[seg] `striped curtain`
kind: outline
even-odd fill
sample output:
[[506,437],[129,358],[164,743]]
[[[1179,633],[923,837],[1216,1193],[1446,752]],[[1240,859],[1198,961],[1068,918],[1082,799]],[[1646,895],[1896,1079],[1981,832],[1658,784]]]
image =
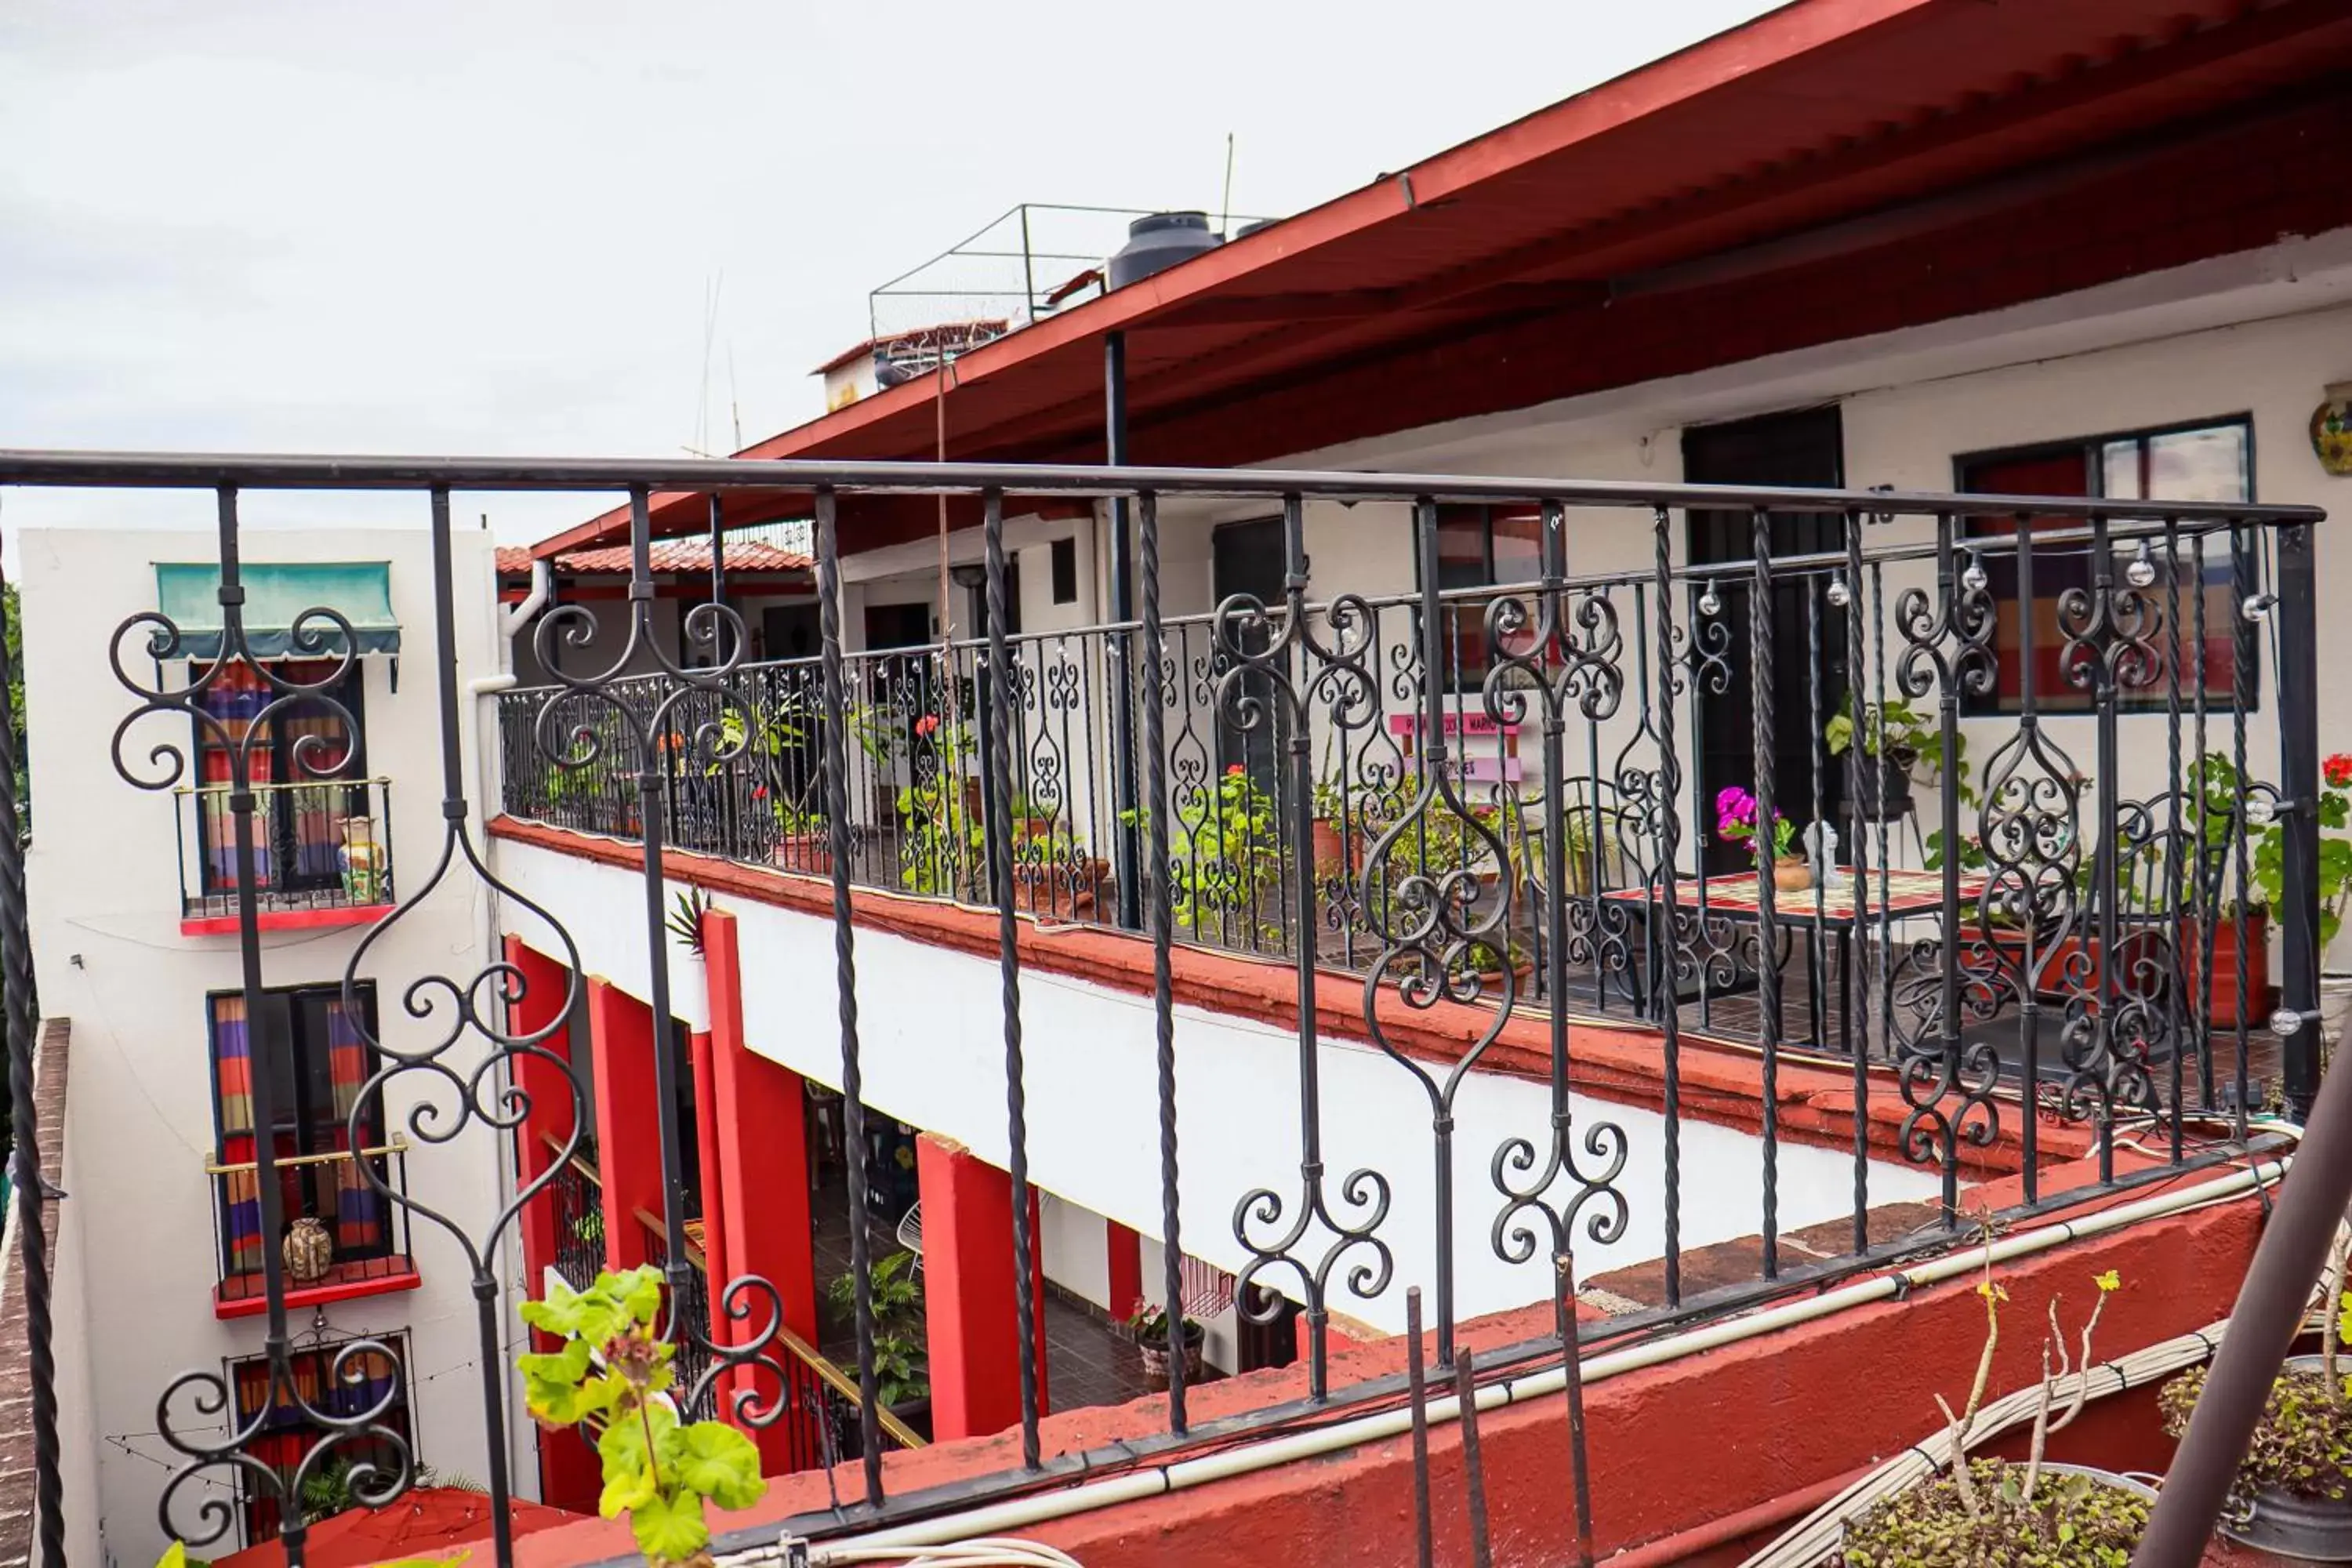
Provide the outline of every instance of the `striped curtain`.
[[[335,1147],[349,1149],[350,1118],[371,1075],[371,1056],[357,1020],[347,1008],[343,996],[337,994],[326,1002],[328,1062],[335,1117]],[[338,1251],[348,1256],[381,1249],[385,1238],[384,1197],[370,1184],[357,1159],[335,1163],[335,1208]]]
[[[252,1061],[245,1003],[241,994],[212,998],[212,1031],[218,1089],[222,1164],[246,1163],[257,1159],[253,1135]],[[228,1268],[236,1274],[261,1270],[264,1247],[257,1173],[249,1171],[224,1176],[224,1226]]]

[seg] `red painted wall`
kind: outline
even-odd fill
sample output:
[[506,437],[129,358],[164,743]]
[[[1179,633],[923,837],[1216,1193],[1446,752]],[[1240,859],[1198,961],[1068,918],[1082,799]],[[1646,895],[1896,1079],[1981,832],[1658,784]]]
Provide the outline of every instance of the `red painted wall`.
[[[925,1303],[934,1434],[940,1440],[999,1433],[1020,1421],[1019,1329],[1015,1306],[1011,1177],[952,1141],[927,1133],[918,1140],[918,1164],[923,1215]],[[1042,1258],[1033,1192],[1030,1230],[1033,1299],[1040,1301],[1034,1341],[1041,1412],[1046,1405]]]
[[602,1177],[607,1268],[618,1270],[637,1267],[647,1260],[644,1229],[635,1216],[639,1209],[659,1215],[664,1210],[653,1023],[649,1008],[597,976],[589,980],[589,1017],[593,1053],[600,1173]]
[[[1940,1425],[1933,1397],[1962,1398],[1982,1342],[1983,1311],[1972,1280],[1963,1279],[1594,1385],[1587,1392],[1597,1549],[1605,1556],[1772,1505],[1883,1458]],[[1403,1436],[1318,1459],[1027,1530],[1095,1568],[1172,1568],[1213,1562],[1280,1562],[1289,1568],[1405,1568],[1412,1560],[1411,1455]],[[2039,1375],[2037,1326],[2055,1293],[2066,1322],[2080,1322],[2098,1271],[2116,1268],[2124,1282],[2104,1316],[2096,1349],[2110,1356],[2204,1326],[2227,1314],[2260,1229],[2262,1206],[2251,1197],[2004,1264],[1998,1276],[2011,1295],[1993,1386],[2014,1389]],[[1568,1537],[1565,1407],[1547,1398],[1487,1414],[1482,1426],[1496,1562],[1507,1568],[1560,1562]],[[897,1493],[1014,1468],[1018,1458],[1003,1436],[891,1456],[887,1473]],[[1055,1415],[1043,1428],[1046,1458],[1165,1429],[1164,1400]],[[1438,1561],[1467,1561],[1458,1427],[1443,1427],[1433,1441]],[[1302,1369],[1286,1369],[1212,1384],[1192,1392],[1196,1422],[1301,1395]],[[2147,1465],[2161,1454],[2127,1404],[2085,1422],[2074,1455]],[[528,1566],[591,1563],[625,1549],[625,1537],[603,1523],[527,1538],[520,1555]],[[760,1507],[723,1521],[740,1527],[824,1507],[823,1477],[776,1480]],[[1549,1309],[1538,1308],[1465,1324],[1462,1337],[1476,1348],[1524,1342],[1548,1327]],[[1398,1370],[1403,1347],[1396,1340],[1334,1352],[1335,1387]]]

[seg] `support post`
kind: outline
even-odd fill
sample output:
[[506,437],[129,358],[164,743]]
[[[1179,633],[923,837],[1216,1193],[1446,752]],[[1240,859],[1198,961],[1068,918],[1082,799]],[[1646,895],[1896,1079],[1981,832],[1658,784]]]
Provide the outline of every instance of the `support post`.
[[[742,1003],[738,918],[730,911],[710,909],[703,916],[710,1027],[710,1099],[716,1106],[716,1131],[710,1142],[717,1175],[706,1191],[707,1212],[713,1195],[726,1224],[723,1253],[710,1251],[714,1342],[738,1343],[762,1328],[763,1303],[755,1292],[748,1301],[753,1318],[739,1326],[726,1321],[723,1293],[729,1283],[753,1275],[774,1286],[784,1329],[813,1345],[821,1341],[803,1082],[801,1076],[750,1048]],[[782,1474],[793,1468],[791,1421],[781,1421],[752,1435],[761,1447],[764,1474]],[[772,1390],[755,1386],[753,1392],[763,1398]]]
[[605,1267],[617,1272],[646,1263],[648,1251],[636,1212],[662,1213],[665,1187],[658,1122],[655,1024],[650,1008],[600,976],[588,982],[590,1031],[594,1073],[599,1163],[604,1215]]
[[[576,1104],[572,1077],[565,1068],[526,1050],[514,1056],[517,1086],[530,1100],[530,1110],[516,1132],[517,1183],[521,1187],[541,1179],[556,1161],[558,1149],[572,1141],[576,1121],[583,1133],[593,1129],[593,1108]],[[514,1037],[529,1037],[559,1023],[570,996],[571,974],[565,965],[529,946],[520,935],[504,936],[504,960],[514,973],[506,1027]],[[525,1203],[518,1220],[523,1251],[526,1293],[535,1297],[559,1250],[555,1204],[549,1200]],[[538,1049],[569,1063],[572,1048],[567,1027],[557,1026],[538,1042]],[[552,1350],[552,1342],[541,1337],[540,1349]]]
[[[916,1144],[923,1215],[925,1306],[934,1436],[938,1440],[992,1434],[1016,1426],[1023,1418],[1017,1351],[1020,1332],[1013,1269],[1013,1184],[1008,1174],[953,1141],[926,1132]],[[1034,1334],[1039,1409],[1048,1409],[1043,1312]],[[1033,1297],[1043,1295],[1042,1250],[1034,1221],[1030,1227]]]
[[2308,524],[2282,528],[2277,540],[2278,695],[2284,838],[2282,909],[2283,987],[2280,1010],[2299,1019],[2300,1026],[2283,1038],[2284,1092],[2291,1115],[2299,1121],[2308,1119],[2318,1088],[2321,1068],[2317,986],[2324,958],[2319,937],[2322,896],[2318,874],[2320,773],[2317,704],[2317,614],[2313,530]]
[[[1133,634],[1122,628],[1107,637],[1110,684],[1119,698],[1111,704],[1115,820],[1114,860],[1118,922],[1122,929],[1141,930],[1140,830],[1134,817],[1138,798],[1134,711],[1139,694],[1134,680]],[[1135,615],[1131,501],[1122,495],[1112,500],[1108,557],[1113,623],[1125,629]],[[1126,343],[1123,331],[1106,334],[1106,452],[1108,464],[1118,467],[1129,462],[1126,384]],[[1156,659],[1157,649],[1146,653]]]

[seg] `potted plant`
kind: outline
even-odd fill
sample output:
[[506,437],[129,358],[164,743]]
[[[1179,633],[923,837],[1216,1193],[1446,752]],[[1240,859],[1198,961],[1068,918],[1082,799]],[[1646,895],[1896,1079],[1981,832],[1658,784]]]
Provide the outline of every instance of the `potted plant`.
[[[1166,1392],[1170,1383],[1169,1315],[1165,1308],[1139,1300],[1126,1324],[1134,1338],[1142,1358],[1147,1387],[1150,1392]],[[1185,1380],[1188,1385],[1197,1383],[1202,1370],[1202,1353],[1205,1334],[1204,1325],[1188,1316],[1181,1319],[1181,1337]]]
[[2096,1278],[2097,1300],[2081,1333],[2079,1357],[2072,1362],[2052,1302],[2052,1329],[2042,1346],[2043,1373],[2025,1462],[1968,1458],[1967,1447],[1990,1378],[2006,1291],[1988,1279],[1977,1288],[1986,1305],[1988,1330],[1968,1402],[1957,1417],[1938,1395],[1951,1443],[1947,1466],[1846,1524],[1840,1559],[1850,1568],[1892,1568],[1906,1564],[2032,1563],[2049,1568],[2113,1568],[2127,1561],[2146,1529],[2156,1495],[2144,1485],[2116,1474],[2045,1461],[2047,1438],[2070,1425],[2084,1406],[2087,1386],[2079,1382],[2066,1409],[2053,1417],[2055,1378],[2091,1363],[2091,1342],[2105,1300],[2121,1283],[2111,1270]]
[[[1231,928],[1235,934],[1247,933],[1266,943],[1279,942],[1284,932],[1276,921],[1285,859],[1273,795],[1256,784],[1242,763],[1233,763],[1212,788],[1201,789],[1178,805],[1168,839],[1171,910],[1176,928],[1197,936]],[[1121,823],[1150,830],[1149,812],[1132,807],[1121,813]]]
[[1915,769],[1924,764],[1930,778],[1939,778],[1948,765],[1958,779],[1962,804],[1974,804],[1975,795],[1969,782],[1965,736],[1956,736],[1950,757],[1946,758],[1942,729],[1903,699],[1866,706],[1860,724],[1854,720],[1853,693],[1849,689],[1835,714],[1824,725],[1823,739],[1832,756],[1842,756],[1858,745],[1862,754],[1878,763],[1876,780],[1864,779],[1862,798],[1851,803],[1857,821],[1892,820],[1906,815],[1912,807]]
[[[830,876],[833,868],[829,819],[819,810],[801,808],[784,800],[775,804],[774,814],[778,833],[772,858],[778,868],[815,876]],[[753,790],[753,801],[764,803],[767,798],[767,787],[761,784]]]
[[1475,974],[1486,994],[1499,994],[1507,970],[1513,982],[1514,994],[1525,997],[1533,974],[1534,961],[1532,948],[1516,936],[1503,945],[1482,940],[1470,943],[1454,968],[1454,978]]
[[[929,1428],[929,1391],[926,1361],[922,1287],[914,1253],[896,1252],[873,1263],[867,1274],[878,1396],[882,1404],[911,1426],[927,1435]],[[829,1282],[826,1298],[837,1321],[854,1322],[856,1308],[856,1275],[846,1270]]]
[[562,1341],[559,1351],[519,1356],[530,1414],[551,1429],[578,1426],[593,1440],[602,1461],[601,1513],[608,1519],[627,1512],[639,1550],[655,1568],[710,1568],[707,1503],[735,1510],[750,1507],[766,1493],[757,1447],[742,1432],[722,1421],[683,1422],[676,1400],[675,1347],[656,1331],[664,1295],[660,1269],[646,1266],[623,1273],[603,1272],[584,1292],[551,1280],[546,1299],[520,1305],[522,1321]]
[[[2320,841],[2316,873],[2321,907],[2318,934],[2322,970],[2319,984],[2320,1026],[2324,1042],[2331,1046],[2340,1037],[2352,1009],[2352,956],[2336,948],[2347,911],[2352,911],[2352,753],[2334,753],[2322,762],[2322,785],[2316,816]],[[2254,842],[2252,862],[2254,879],[2267,900],[2284,901],[2284,828],[2275,823],[2266,827]]]
[[[2240,1023],[2238,1001],[2242,969],[2249,1026],[2259,1026],[2269,1016],[2268,925],[2271,902],[2283,895],[2283,829],[2274,823],[2256,832],[2252,822],[2239,821],[2240,774],[2230,756],[2213,752],[2191,765],[2186,784],[2186,798],[2202,803],[2209,852],[2221,858],[2223,879],[2210,905],[2209,926],[2200,933],[2192,920],[2185,920],[2180,936],[2184,974],[2190,997],[2205,997],[2205,1017],[2212,1027],[2234,1027]],[[2242,829],[2251,836],[2252,884],[2240,883],[2232,839]],[[2247,779],[2243,787],[2250,802],[2276,795],[2270,786]],[[2197,905],[2193,891],[2183,888],[2179,906],[2189,910]],[[2352,844],[2337,850],[2338,862],[2352,866]],[[2323,840],[2321,868],[2324,888],[2329,858]],[[2211,945],[2211,974],[2204,977],[2207,941]],[[2323,801],[2323,825],[2328,813]]]
[[[2347,1233],[2338,1229],[2317,1294],[2320,1339],[2319,1353],[2287,1357],[2273,1383],[2234,1479],[2217,1532],[2231,1541],[2276,1555],[2318,1562],[2352,1562],[2352,1384],[2340,1365],[2339,1344],[2352,1331],[2352,1297],[2346,1296]],[[2177,1439],[2184,1435],[2210,1371],[2199,1365],[2171,1381],[2158,1394],[2165,1431]]]
[[1362,835],[1369,820],[1363,804],[1358,803],[1350,822],[1349,802],[1339,780],[1328,776],[1316,784],[1313,790],[1312,850],[1314,866],[1326,877],[1342,869],[1351,875],[1360,869]]
[[[1754,796],[1742,787],[1733,784],[1719,792],[1717,802],[1718,835],[1727,840],[1749,842],[1760,862],[1762,843],[1758,822],[1759,805]],[[1777,891],[1802,891],[1811,887],[1811,868],[1795,853],[1796,828],[1793,821],[1775,811],[1770,828],[1772,850],[1772,880]]]
[[1029,818],[1025,834],[1016,837],[1013,849],[1015,907],[1029,912],[1076,917],[1093,910],[1097,889],[1109,872],[1108,861],[1089,856],[1066,826],[1043,818]]

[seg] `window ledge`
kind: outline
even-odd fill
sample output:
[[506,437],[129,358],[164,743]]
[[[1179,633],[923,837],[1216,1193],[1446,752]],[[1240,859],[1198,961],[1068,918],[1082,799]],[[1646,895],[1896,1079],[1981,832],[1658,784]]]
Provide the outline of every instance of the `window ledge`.
[[[323,929],[374,923],[393,912],[395,906],[389,904],[364,905],[257,912],[256,917],[257,929],[264,931]],[[179,930],[184,936],[234,936],[239,931],[239,916],[233,914],[182,918]]]
[[[329,1305],[335,1302],[416,1289],[422,1281],[411,1259],[394,1259],[394,1271],[373,1276],[325,1279],[309,1286],[289,1286],[285,1294],[285,1304],[289,1310]],[[215,1288],[215,1316],[223,1321],[263,1315],[268,1307],[258,1274],[237,1275]],[[232,1289],[249,1289],[251,1294],[224,1294]]]

